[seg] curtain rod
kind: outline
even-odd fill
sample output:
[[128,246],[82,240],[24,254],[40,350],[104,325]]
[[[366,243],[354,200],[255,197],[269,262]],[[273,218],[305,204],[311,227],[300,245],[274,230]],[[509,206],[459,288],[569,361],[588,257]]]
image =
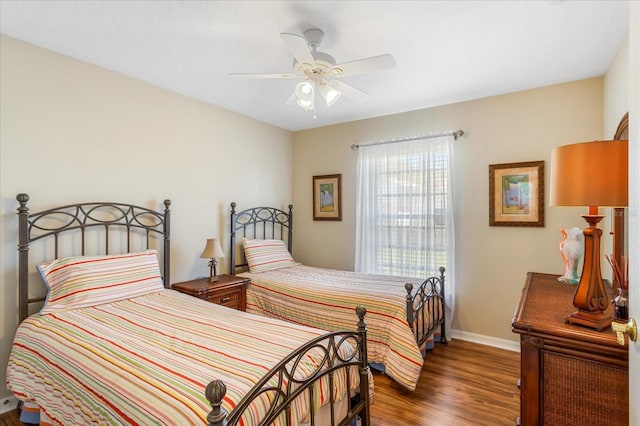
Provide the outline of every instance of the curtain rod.
[[375,142],[363,144],[352,144],[350,149],[355,150],[361,147],[365,147],[386,144],[402,142],[431,138],[445,136],[453,135],[456,140],[464,134],[464,130],[458,129],[460,130],[433,135],[413,137],[399,139],[388,141]]

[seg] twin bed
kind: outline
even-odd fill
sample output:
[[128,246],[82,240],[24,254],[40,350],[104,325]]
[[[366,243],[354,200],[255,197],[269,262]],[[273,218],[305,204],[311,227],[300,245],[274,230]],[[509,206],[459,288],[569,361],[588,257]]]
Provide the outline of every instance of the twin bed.
[[[360,305],[344,330],[358,330],[325,332],[321,329],[237,311],[170,290],[170,201],[164,201],[164,211],[120,203],[85,203],[64,206],[30,214],[27,194],[18,194],[19,243],[19,327],[16,333],[7,369],[7,385],[23,404],[22,415],[38,412],[40,424],[138,424],[281,425],[369,424],[369,405],[372,392],[367,356],[367,327],[364,321],[366,309]],[[47,286],[46,297],[37,297],[41,279],[32,267],[35,263]],[[45,302],[37,314],[29,311]]]
[[445,329],[445,280],[443,267],[439,267],[439,274],[426,280],[366,274],[305,266],[295,261],[291,254],[293,238],[293,219],[292,206],[286,211],[270,207],[256,207],[236,212],[236,203],[231,203],[230,225],[230,250],[229,263],[230,273],[249,277],[252,281],[247,290],[247,311],[266,317],[282,319],[296,324],[330,330],[339,330],[349,326],[355,306],[364,305],[367,309],[368,340],[367,355],[371,364],[382,369],[400,384],[411,390],[416,387],[424,361],[425,351],[437,341],[446,342]]

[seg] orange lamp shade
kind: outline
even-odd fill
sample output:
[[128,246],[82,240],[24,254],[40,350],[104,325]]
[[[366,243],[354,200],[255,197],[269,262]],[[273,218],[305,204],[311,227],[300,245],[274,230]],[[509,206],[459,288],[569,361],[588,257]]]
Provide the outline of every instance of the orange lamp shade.
[[621,207],[628,205],[628,142],[621,140],[585,142],[561,146],[553,149],[551,157],[550,190],[550,206],[588,206]]

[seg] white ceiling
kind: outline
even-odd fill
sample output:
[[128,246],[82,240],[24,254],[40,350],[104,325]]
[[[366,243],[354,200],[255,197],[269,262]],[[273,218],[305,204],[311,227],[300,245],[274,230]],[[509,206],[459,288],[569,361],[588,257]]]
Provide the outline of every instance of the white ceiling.
[[[0,0],[0,32],[34,44],[266,122],[282,128],[294,131],[490,96],[603,75],[606,71],[628,30],[629,1],[564,1],[558,0],[518,1],[42,1]],[[344,77],[344,81],[372,94],[368,102],[356,103],[343,98],[330,108],[317,101],[317,118],[297,106],[283,104],[295,87],[296,80],[264,79],[247,80],[230,77],[233,72],[291,72],[293,59],[279,35],[283,31],[299,34],[312,27],[323,29],[325,37],[319,49],[332,55],[338,63],[388,53],[395,57],[397,68],[364,75]]]

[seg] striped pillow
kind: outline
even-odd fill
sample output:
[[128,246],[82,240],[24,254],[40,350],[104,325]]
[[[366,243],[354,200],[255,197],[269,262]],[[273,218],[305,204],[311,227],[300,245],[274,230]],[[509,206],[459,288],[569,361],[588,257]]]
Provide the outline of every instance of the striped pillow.
[[245,256],[249,267],[249,271],[253,273],[267,271],[292,266],[300,264],[295,262],[285,245],[284,241],[280,240],[256,240],[244,239],[243,241]]
[[40,313],[47,314],[73,309],[93,306],[125,299],[153,292],[161,291],[164,287],[160,272],[156,250],[149,250],[144,252],[102,256],[81,256],[62,258],[37,266],[48,288],[48,292],[45,303]]

